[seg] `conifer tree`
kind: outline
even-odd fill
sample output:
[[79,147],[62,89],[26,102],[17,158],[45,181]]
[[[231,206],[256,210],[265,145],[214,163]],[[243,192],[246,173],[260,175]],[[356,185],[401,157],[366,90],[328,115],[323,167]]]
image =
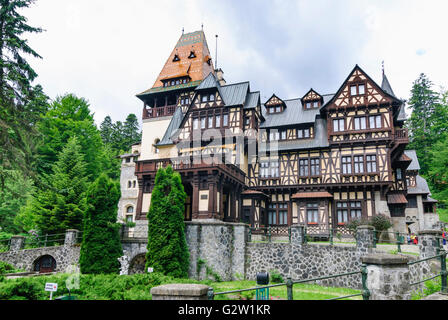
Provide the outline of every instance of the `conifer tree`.
[[418,79],[414,82],[409,102],[409,106],[412,111],[411,116],[407,123],[410,133],[410,140],[409,149],[415,149],[420,163],[422,175],[426,176],[428,174],[431,160],[430,152],[436,143],[444,138],[448,132],[448,115],[447,108],[441,102],[440,95],[432,89],[433,83],[429,80],[425,74],[421,74]]
[[86,164],[77,138],[73,137],[68,142],[66,146],[59,155],[57,162],[53,166],[53,173],[45,177],[48,184],[48,189],[38,191],[31,203],[30,212],[35,215],[35,221],[38,228],[42,234],[58,234],[63,233],[68,229],[73,229],[82,230],[83,224],[83,217],[85,209],[85,194],[87,187],[88,177],[86,173]]
[[81,272],[85,274],[107,274],[118,273],[120,269],[120,264],[118,260],[123,254],[121,244],[119,230],[120,226],[117,222],[117,208],[120,195],[120,188],[119,183],[114,182],[105,174],[101,174],[93,184],[89,188],[86,195],[87,209],[85,219],[85,224],[80,259],[80,264]]
[[186,196],[179,174],[173,171],[172,167],[169,166],[165,169],[160,169],[157,173],[151,199],[151,204],[148,215],[148,252],[146,256],[146,270],[150,267],[156,272],[179,278],[184,278],[188,277],[189,262],[189,253],[186,241],[184,227],[184,207]]
[[36,79],[37,75],[26,59],[27,56],[41,58],[39,54],[30,47],[24,37],[24,33],[41,33],[42,29],[33,27],[27,24],[27,18],[19,13],[24,9],[29,7],[34,1],[30,0],[0,0],[0,194],[6,185],[6,180],[11,169],[19,169],[26,175],[34,177],[32,167],[35,139],[38,135],[35,125],[41,114],[47,109],[47,98],[39,85],[33,86],[32,82]]

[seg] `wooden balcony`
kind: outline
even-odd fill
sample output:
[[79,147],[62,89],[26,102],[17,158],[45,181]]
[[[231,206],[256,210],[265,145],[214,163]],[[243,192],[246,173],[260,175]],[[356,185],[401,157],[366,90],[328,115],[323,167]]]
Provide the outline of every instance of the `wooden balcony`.
[[193,158],[188,161],[179,158],[172,161],[169,159],[157,159],[153,160],[141,161],[137,162],[136,165],[135,174],[139,176],[151,174],[155,174],[160,168],[165,168],[170,164],[174,170],[182,174],[183,173],[194,171],[201,171],[218,170],[223,172],[237,180],[242,183],[245,183],[246,176],[244,172],[234,164],[217,163],[193,162]]
[[396,143],[403,143],[408,144],[409,142],[409,133],[407,128],[405,128],[401,129],[395,130],[395,139]]
[[150,119],[159,118],[161,117],[172,116],[175,112],[177,108],[177,105],[168,105],[166,106],[160,107],[156,107],[144,109],[143,114],[143,120]]

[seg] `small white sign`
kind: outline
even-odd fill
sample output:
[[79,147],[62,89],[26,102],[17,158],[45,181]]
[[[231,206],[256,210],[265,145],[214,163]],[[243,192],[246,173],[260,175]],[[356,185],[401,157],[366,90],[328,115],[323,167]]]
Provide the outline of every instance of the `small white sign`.
[[154,271],[154,269],[152,268],[148,268],[148,273],[153,273]]
[[58,287],[57,283],[46,283],[45,286],[45,291],[52,292],[56,292]]

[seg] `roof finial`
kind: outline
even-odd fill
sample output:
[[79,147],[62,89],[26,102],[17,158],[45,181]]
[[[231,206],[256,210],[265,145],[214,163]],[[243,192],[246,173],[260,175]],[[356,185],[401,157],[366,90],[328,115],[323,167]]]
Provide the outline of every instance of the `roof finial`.
[[182,29],[182,35],[184,35],[184,26]]
[[383,77],[385,74],[385,63],[383,59],[382,63],[382,67]]
[[202,32],[204,28],[204,24],[202,22],[201,27]]
[[216,52],[215,67],[217,71],[218,69],[218,35],[216,35]]

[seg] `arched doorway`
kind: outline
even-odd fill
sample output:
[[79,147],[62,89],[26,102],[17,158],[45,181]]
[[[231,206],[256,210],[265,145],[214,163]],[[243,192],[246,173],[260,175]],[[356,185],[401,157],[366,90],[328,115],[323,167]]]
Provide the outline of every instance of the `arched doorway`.
[[56,261],[52,256],[46,255],[37,259],[34,263],[33,271],[41,273],[51,273],[55,271],[56,269]]
[[129,275],[136,274],[141,274],[145,273],[146,258],[145,254],[139,254],[132,260],[129,266]]

